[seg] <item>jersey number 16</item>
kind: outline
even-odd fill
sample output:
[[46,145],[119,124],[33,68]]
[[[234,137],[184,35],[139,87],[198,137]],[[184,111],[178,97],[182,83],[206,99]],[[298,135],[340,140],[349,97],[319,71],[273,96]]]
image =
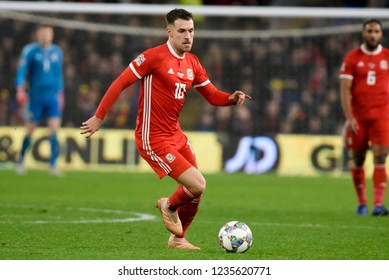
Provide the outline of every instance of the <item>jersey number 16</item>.
[[179,83],[175,83],[176,88],[175,91],[175,98],[178,99],[183,99],[185,95],[186,91],[186,84]]

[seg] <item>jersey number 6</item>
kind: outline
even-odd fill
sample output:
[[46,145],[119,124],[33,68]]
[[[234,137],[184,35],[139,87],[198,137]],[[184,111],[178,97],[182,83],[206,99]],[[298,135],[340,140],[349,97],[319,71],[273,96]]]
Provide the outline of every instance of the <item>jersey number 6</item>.
[[367,85],[375,85],[376,83],[376,72],[374,71],[368,71],[367,76]]

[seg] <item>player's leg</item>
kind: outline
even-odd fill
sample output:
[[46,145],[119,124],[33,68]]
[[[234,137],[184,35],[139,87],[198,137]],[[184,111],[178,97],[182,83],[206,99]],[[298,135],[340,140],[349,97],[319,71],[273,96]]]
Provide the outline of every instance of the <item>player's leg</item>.
[[352,179],[354,187],[357,197],[359,206],[358,205],[357,214],[363,216],[367,214],[367,203],[366,188],[366,184],[364,164],[366,156],[366,151],[354,151],[353,149],[352,154],[353,163],[351,167],[351,171]]
[[205,180],[199,171],[195,167],[191,167],[182,173],[178,178],[179,186],[175,191],[168,199],[169,210],[178,212],[177,213],[182,226],[182,233],[171,235],[168,241],[168,247],[182,249],[199,250],[200,248],[191,244],[186,240],[185,235],[195,216],[198,210],[199,204],[201,200],[201,196],[205,188]]
[[[199,171],[195,167],[191,166],[180,174],[173,168],[176,171],[172,174],[168,174],[173,178],[176,179],[179,184],[178,188],[167,198],[163,198],[159,199],[157,205],[163,215],[165,226],[172,234],[168,241],[168,247],[172,248],[197,250],[201,249],[189,243],[185,238],[185,233],[197,212],[199,201],[200,201],[202,192],[205,188],[205,180]],[[179,153],[175,160],[180,167],[188,164],[188,163]],[[192,186],[191,190],[185,186]],[[192,191],[194,189],[197,191]]]
[[50,133],[49,135],[49,139],[51,150],[49,161],[50,171],[53,175],[59,175],[59,171],[57,167],[57,161],[59,153],[59,142],[57,137],[57,133],[59,128],[61,124],[61,119],[59,118],[49,118],[48,121],[48,125]]
[[368,136],[366,127],[361,123],[359,125],[359,130],[357,134],[350,132],[346,132],[344,135],[345,139],[345,146],[351,149],[352,155],[352,165],[350,170],[353,184],[357,197],[358,202],[357,215],[363,216],[367,214],[367,206],[366,187],[366,183],[364,165],[368,148]]
[[[197,212],[202,198],[202,194],[206,186],[206,182],[200,172],[194,176],[198,176],[199,180],[200,180],[197,191],[194,191],[184,184],[180,184],[177,190],[180,190],[181,188],[186,189],[190,192],[191,196],[190,202],[178,208],[178,212],[180,219],[182,223],[183,231],[182,237],[184,237]],[[197,163],[194,151],[189,141],[186,138],[184,146],[179,150],[183,157],[187,159],[192,166],[198,171]],[[172,200],[175,193],[168,199]],[[182,182],[179,177],[177,181]],[[187,174],[182,174],[181,177],[183,177]],[[187,175],[192,176],[189,172]]]
[[16,172],[20,174],[24,174],[26,171],[24,164],[24,162],[25,156],[27,151],[31,145],[31,139],[34,131],[38,123],[29,121],[25,125],[25,131],[26,131],[22,141],[22,145],[16,165]]
[[25,173],[24,161],[26,153],[31,145],[33,133],[37,126],[38,121],[41,119],[42,113],[42,107],[39,100],[30,99],[23,109],[23,116],[25,124],[25,134],[22,141],[22,146],[17,160],[16,167],[16,172],[20,174]]
[[374,210],[372,216],[384,216],[389,214],[389,212],[383,205],[384,196],[387,183],[387,174],[386,170],[385,163],[386,158],[389,151],[389,147],[381,145],[372,145],[372,149],[374,158],[373,186]]
[[[193,166],[180,155],[174,146],[174,140],[170,141],[158,141],[151,143],[145,140],[141,137],[136,137],[136,147],[141,157],[145,160],[161,179],[168,175],[175,179],[186,170]],[[157,205],[162,215],[165,226],[172,234],[182,234],[182,227],[181,222],[179,219],[177,211],[169,210],[168,197],[163,197],[157,201]],[[170,174],[176,174],[173,176]]]
[[165,226],[173,235],[169,240],[169,247],[173,248],[190,249],[200,249],[194,246],[182,238],[183,230],[180,218],[179,218],[177,209],[189,203],[201,195],[205,188],[205,179],[201,174],[177,149],[177,142],[175,138],[168,142],[160,142],[153,144],[146,142],[140,138],[136,137],[136,143],[139,154],[143,157],[158,175],[161,178],[168,175],[179,183],[179,186],[176,190],[170,197],[171,201],[166,197],[162,198],[157,201],[157,206],[161,212]]
[[53,94],[52,98],[48,99],[45,103],[45,108],[48,119],[49,139],[51,150],[49,161],[50,173],[53,175],[61,175],[61,173],[57,166],[57,161],[59,154],[60,147],[59,142],[57,137],[57,133],[60,128],[61,124],[61,119],[62,115],[60,102],[58,98]]
[[[174,193],[169,197],[170,209],[178,211],[178,215],[181,222],[183,231],[181,235],[173,235],[169,238],[168,247],[175,248],[193,249],[195,250],[200,248],[193,245],[186,241],[185,236],[187,231],[198,211],[199,205],[205,188],[206,182],[202,175],[197,169],[197,164],[195,154],[190,143],[186,137],[181,137],[181,147],[179,151],[182,156],[193,166],[179,176],[177,180],[180,184]],[[183,183],[191,178],[196,178],[197,182],[194,184],[189,182]],[[191,188],[188,186],[195,186],[195,188]]]
[[[185,215],[185,229],[187,229],[197,210],[199,199],[205,188],[205,179],[198,170],[194,167],[181,155],[177,154],[175,159],[175,163],[172,171],[169,175],[179,183],[179,186],[169,198],[161,198],[158,202],[158,207],[161,211],[164,217],[165,227],[175,235],[181,237],[184,235],[181,221],[178,215],[178,209],[193,202],[196,204],[196,210],[192,212],[193,217],[190,218],[188,215]],[[181,172],[177,170],[183,170]]]
[[372,215],[375,216],[384,216],[389,214],[389,212],[383,205],[385,191],[387,184],[387,174],[385,164],[386,160],[389,150],[389,126],[388,124],[389,120],[383,118],[378,121],[373,123],[372,127],[370,132],[371,148],[373,155],[374,160],[373,183],[373,187],[374,209]]

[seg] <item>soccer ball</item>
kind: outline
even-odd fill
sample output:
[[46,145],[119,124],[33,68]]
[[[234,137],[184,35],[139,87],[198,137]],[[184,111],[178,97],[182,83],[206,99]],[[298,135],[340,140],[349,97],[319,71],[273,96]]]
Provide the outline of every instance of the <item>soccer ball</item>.
[[219,242],[222,248],[227,252],[237,253],[241,253],[245,252],[249,249],[252,244],[252,233],[249,227],[245,223],[237,221],[230,221],[221,228],[219,232]]

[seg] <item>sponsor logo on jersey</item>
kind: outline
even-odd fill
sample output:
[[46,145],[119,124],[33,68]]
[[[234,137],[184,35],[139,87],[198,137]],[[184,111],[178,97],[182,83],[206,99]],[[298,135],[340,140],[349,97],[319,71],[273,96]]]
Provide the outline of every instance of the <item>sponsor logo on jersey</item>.
[[193,70],[189,68],[187,70],[187,75],[188,79],[193,80],[194,78],[193,74]]
[[388,68],[388,62],[385,60],[381,60],[380,63],[380,68],[384,70],[387,70]]
[[374,64],[376,63],[368,63],[369,68],[374,69],[376,65]]
[[141,54],[133,61],[135,61],[138,66],[139,66],[146,60],[143,54]]
[[170,74],[174,74],[174,72],[172,68],[171,67],[167,73]]
[[166,155],[166,160],[170,163],[174,161],[175,160],[175,156],[173,154],[169,153]]
[[359,61],[361,62],[358,62],[357,67],[364,67],[365,65],[363,61]]
[[177,72],[177,75],[181,78],[183,78],[184,74],[181,72]]

